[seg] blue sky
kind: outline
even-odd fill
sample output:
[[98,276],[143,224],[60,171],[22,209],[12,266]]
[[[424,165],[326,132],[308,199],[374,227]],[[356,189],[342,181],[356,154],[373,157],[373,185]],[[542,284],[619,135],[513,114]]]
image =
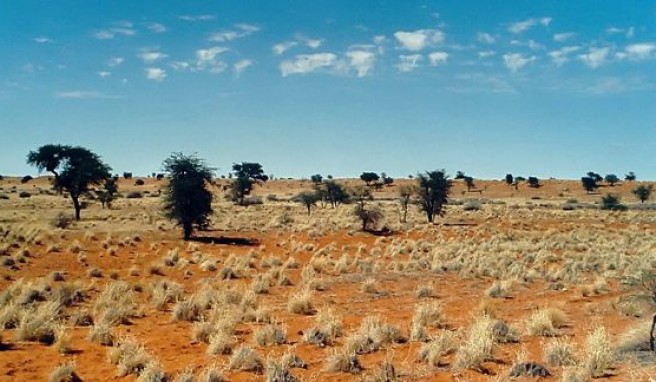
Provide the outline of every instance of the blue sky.
[[36,172],[24,163],[27,152],[49,142],[82,145],[100,154],[117,172],[130,171],[143,175],[160,170],[162,161],[172,152],[196,153],[221,173],[228,172],[233,162],[256,161],[276,176],[306,177],[314,173],[356,177],[362,171],[384,171],[395,177],[442,167],[453,175],[458,169],[478,178],[500,178],[507,173],[576,179],[591,169],[602,174],[635,171],[640,179],[656,179],[656,1],[538,1],[534,0],[410,1],[158,1],[4,1],[0,3],[0,173],[19,175]]

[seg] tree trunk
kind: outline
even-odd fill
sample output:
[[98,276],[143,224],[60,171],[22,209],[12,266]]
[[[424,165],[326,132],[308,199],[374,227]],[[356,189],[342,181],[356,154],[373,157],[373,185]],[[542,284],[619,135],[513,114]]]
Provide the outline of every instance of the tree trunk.
[[75,219],[79,221],[80,219],[80,214],[81,208],[78,197],[71,194],[71,198],[73,202],[75,213]]
[[308,216],[310,216],[311,212],[311,205],[307,205]]
[[656,316],[655,314],[652,320],[652,323],[650,331],[650,348],[652,351],[656,351],[656,340],[654,334],[656,327]]
[[189,240],[191,237],[193,229],[192,228],[192,224],[187,222],[184,222],[183,225],[184,236],[184,240]]

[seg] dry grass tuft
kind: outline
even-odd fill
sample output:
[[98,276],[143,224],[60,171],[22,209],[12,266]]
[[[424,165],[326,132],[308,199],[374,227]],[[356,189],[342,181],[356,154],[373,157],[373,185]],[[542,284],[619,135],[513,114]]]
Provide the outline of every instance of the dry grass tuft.
[[552,366],[571,366],[575,365],[577,361],[576,356],[576,350],[574,345],[569,340],[553,339],[544,346],[544,358],[547,363]]
[[228,368],[232,370],[252,371],[257,373],[261,373],[264,369],[264,365],[262,360],[258,353],[246,345],[242,345],[237,348],[229,359]]
[[422,345],[419,351],[419,359],[423,362],[425,362],[434,367],[443,366],[442,358],[455,352],[457,345],[457,337],[454,332],[446,331],[440,331],[431,341]]
[[599,326],[586,338],[584,350],[583,364],[588,372],[593,378],[602,377],[613,365],[615,361],[615,355],[611,348],[610,339],[604,327]]
[[331,372],[341,372],[353,374],[360,374],[363,370],[358,358],[354,353],[350,353],[343,349],[341,350],[334,350],[325,358],[325,370]]
[[259,329],[254,332],[254,337],[255,341],[259,346],[263,346],[265,347],[269,346],[282,344],[286,343],[287,339],[287,333],[285,329],[275,325],[267,325]]
[[480,316],[474,323],[469,330],[467,339],[465,341],[457,351],[454,367],[459,370],[465,369],[482,370],[482,363],[492,359],[495,346],[495,342],[494,327],[495,321],[491,318],[487,316]]
[[313,301],[313,293],[309,290],[305,289],[291,295],[288,300],[287,309],[290,313],[306,315],[311,315],[315,313]]
[[48,378],[48,382],[82,382],[82,379],[75,373],[76,367],[75,362],[69,362],[62,364],[58,365],[50,374]]

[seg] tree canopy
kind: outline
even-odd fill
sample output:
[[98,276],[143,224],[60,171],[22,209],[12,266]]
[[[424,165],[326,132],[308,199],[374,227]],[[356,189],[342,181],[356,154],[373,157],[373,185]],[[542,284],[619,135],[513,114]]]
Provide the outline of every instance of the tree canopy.
[[448,197],[452,184],[444,170],[436,170],[417,175],[417,194],[419,198],[419,202],[422,209],[426,214],[428,221],[432,223],[435,216],[443,216],[445,212],[445,207],[448,201]]
[[50,144],[39,147],[36,151],[28,152],[27,163],[36,167],[40,171],[48,171],[54,175],[53,187],[59,192],[68,192],[74,206],[76,220],[80,219],[81,206],[79,201],[79,197],[90,190],[90,186],[100,184],[107,179],[111,178],[111,168],[101,160],[98,155],[83,147],[55,144]]

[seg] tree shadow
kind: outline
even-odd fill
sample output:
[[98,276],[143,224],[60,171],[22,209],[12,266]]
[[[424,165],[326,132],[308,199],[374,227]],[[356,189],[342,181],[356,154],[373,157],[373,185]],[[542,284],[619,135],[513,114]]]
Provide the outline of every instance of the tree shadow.
[[205,244],[222,245],[248,246],[256,246],[261,243],[256,239],[242,237],[210,236],[202,236],[198,237],[193,237],[188,240]]

